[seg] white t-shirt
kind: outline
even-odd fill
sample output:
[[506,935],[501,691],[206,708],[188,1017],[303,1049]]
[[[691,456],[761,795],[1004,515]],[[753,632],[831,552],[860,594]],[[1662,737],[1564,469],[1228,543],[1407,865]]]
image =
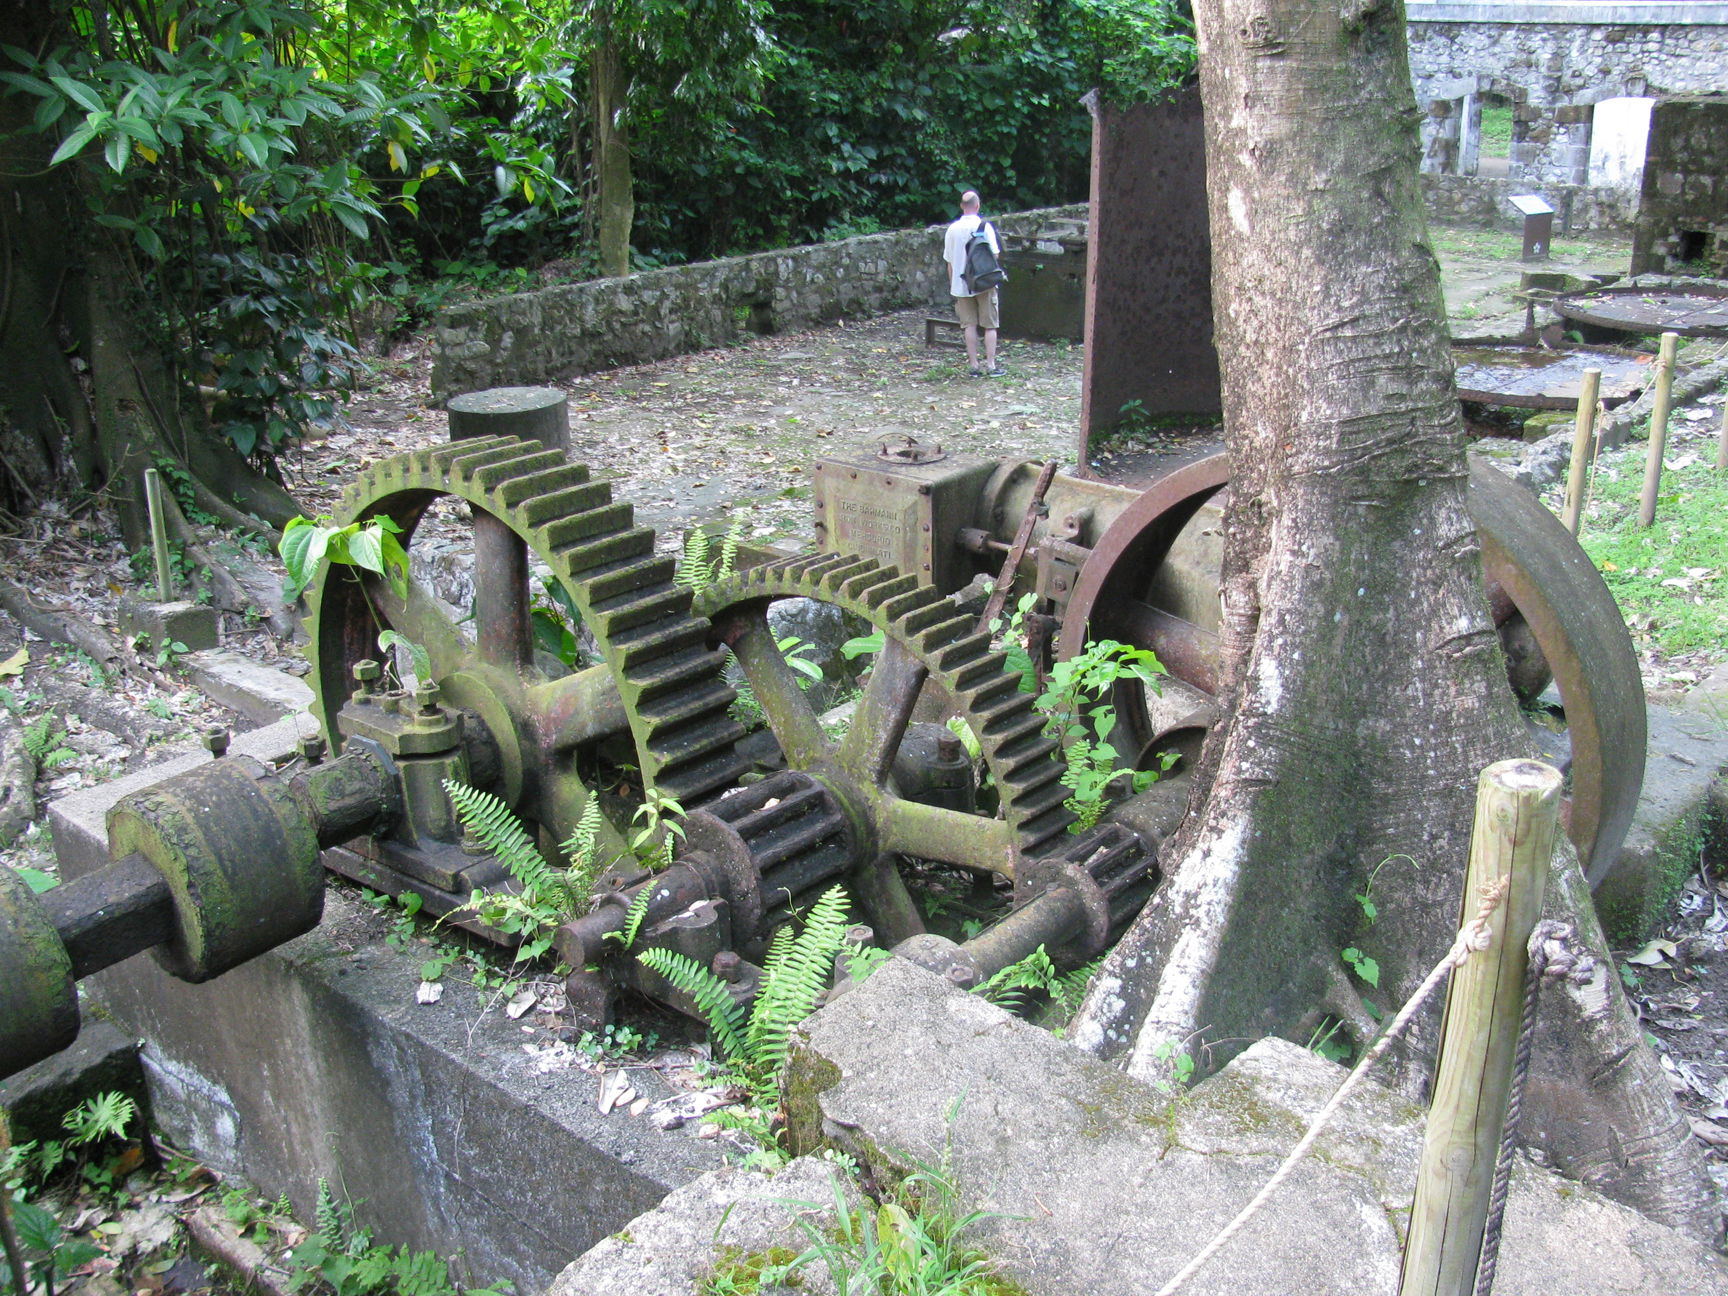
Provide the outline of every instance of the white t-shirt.
[[[979,214],[964,214],[946,228],[944,257],[950,269],[950,287],[952,297],[975,296],[962,278],[966,260],[966,245],[972,233],[984,220]],[[992,223],[986,230],[986,238],[993,251],[1000,255],[1000,248],[995,229]]]

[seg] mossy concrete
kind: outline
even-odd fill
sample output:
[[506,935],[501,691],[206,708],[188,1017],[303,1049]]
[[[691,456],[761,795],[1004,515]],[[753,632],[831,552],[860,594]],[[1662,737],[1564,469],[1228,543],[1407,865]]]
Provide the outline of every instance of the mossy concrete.
[[1676,707],[1650,706],[1644,783],[1636,812],[1618,861],[1595,890],[1596,906],[1608,936],[1618,946],[1640,943],[1665,922],[1687,877],[1712,860],[1710,847],[1721,840],[1720,813],[1712,798],[1719,796],[1728,762],[1728,676],[1693,689]]
[[[415,1002],[426,947],[391,948],[368,909],[348,894],[332,892],[320,928],[203,985],[187,985],[168,976],[148,954],[135,957],[83,983],[87,998],[141,1045],[154,1119],[168,1141],[218,1170],[239,1172],[270,1196],[286,1193],[309,1220],[323,1177],[382,1241],[448,1254],[462,1249],[468,1276],[483,1282],[509,1277],[521,1292],[539,1289],[571,1259],[722,1159],[714,1143],[696,1139],[692,1128],[664,1132],[622,1110],[600,1115],[594,1078],[544,1032],[532,1036],[479,993],[453,979],[436,1005]],[[51,813],[62,872],[73,877],[106,861],[104,818],[108,803],[150,781],[160,770],[60,800]],[[292,719],[237,737],[231,750],[267,761],[287,755],[302,723]],[[654,1072],[633,1072],[636,1088],[658,1098]],[[211,759],[198,754],[162,767],[177,771]]]
[[[1284,1040],[1261,1040],[1203,1084],[1176,1100],[911,964],[895,960],[804,1024],[800,1049],[825,1064],[804,1071],[837,1080],[814,1095],[826,1136],[880,1173],[923,1163],[947,1167],[959,1189],[962,1209],[994,1212],[976,1239],[1031,1293],[1140,1294],[1166,1281],[1253,1197],[1344,1077],[1344,1070]],[[1344,1105],[1305,1161],[1248,1227],[1184,1288],[1184,1296],[1237,1296],[1244,1292],[1301,1292],[1308,1296],[1396,1290],[1402,1241],[1422,1137],[1420,1108],[1371,1082]],[[1601,1296],[1629,1291],[1712,1296],[1728,1289],[1728,1266],[1703,1247],[1583,1188],[1521,1162],[1515,1172],[1496,1291],[1499,1296]]]

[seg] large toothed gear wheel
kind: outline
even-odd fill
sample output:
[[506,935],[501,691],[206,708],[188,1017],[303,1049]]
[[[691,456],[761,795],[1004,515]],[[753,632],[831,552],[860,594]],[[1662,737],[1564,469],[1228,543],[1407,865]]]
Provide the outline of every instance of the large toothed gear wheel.
[[[313,592],[311,625],[318,711],[331,742],[356,661],[379,656],[377,637],[382,624],[427,648],[443,700],[477,716],[499,747],[500,794],[518,809],[532,804],[541,823],[561,838],[571,830],[590,796],[577,773],[578,758],[602,740],[627,737],[641,783],[691,807],[733,785],[748,765],[733,750],[743,730],[727,713],[735,694],[723,679],[724,655],[709,645],[707,624],[691,615],[689,591],[673,583],[674,559],[656,555],[653,530],[634,525],[631,505],[613,502],[610,485],[591,481],[588,468],[532,441],[498,437],[463,441],[381,462],[361,473],[334,512],[339,523],[385,516],[400,527],[405,548],[429,506],[445,496],[471,505],[475,556],[474,641],[470,644],[437,601],[416,585],[402,601],[378,578],[345,567],[328,571]],[[528,553],[548,566],[599,646],[602,663],[570,675],[546,676],[534,666]]]
[[[730,646],[791,768],[811,774],[830,787],[855,821],[855,829],[874,849],[993,871],[1012,878],[1018,865],[1064,835],[1074,818],[1066,808],[1056,743],[1043,734],[1044,721],[987,634],[976,631],[976,614],[965,614],[927,585],[867,559],[822,554],[767,564],[716,584],[698,598],[697,611],[711,618],[715,642]],[[784,662],[768,623],[768,607],[776,600],[803,597],[835,605],[884,633],[885,647],[877,656],[848,731],[837,744],[828,739],[794,671]],[[892,765],[926,680],[939,684],[975,733],[1000,795],[999,817],[990,818],[904,800],[894,791]]]

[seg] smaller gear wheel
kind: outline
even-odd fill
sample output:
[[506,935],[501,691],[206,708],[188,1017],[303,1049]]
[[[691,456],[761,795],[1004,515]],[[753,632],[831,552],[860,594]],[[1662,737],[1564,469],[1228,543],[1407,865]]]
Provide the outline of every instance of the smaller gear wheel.
[[[377,632],[386,626],[428,649],[436,682],[448,701],[477,715],[500,748],[501,792],[512,805],[536,804],[542,824],[559,839],[572,830],[590,794],[578,772],[578,757],[606,739],[624,739],[642,784],[691,807],[734,785],[748,764],[734,749],[743,728],[727,714],[735,695],[722,676],[724,657],[707,643],[707,625],[690,613],[690,592],[673,583],[674,559],[656,554],[653,530],[635,525],[630,504],[613,502],[609,484],[591,481],[588,468],[534,442],[491,436],[384,460],[359,474],[334,513],[340,523],[387,516],[399,527],[405,548],[435,500],[447,497],[464,500],[472,511],[475,556],[474,641],[469,642],[435,599],[415,586],[402,601],[381,580],[349,568],[327,572],[310,595],[317,706],[332,742],[354,663],[377,655]],[[534,666],[528,555],[545,563],[599,646],[602,663],[568,676],[546,676]]]
[[[867,848],[993,871],[1012,878],[1021,863],[1066,834],[1074,815],[1067,809],[1057,742],[1044,735],[1044,721],[1000,650],[976,626],[976,616],[963,613],[931,587],[871,560],[821,554],[766,564],[714,585],[699,596],[695,610],[711,618],[713,641],[730,646],[791,768],[812,775],[834,790]],[[839,607],[883,633],[885,647],[876,659],[846,736],[831,742],[778,647],[766,616],[773,601],[806,597]],[[913,802],[899,796],[891,778],[892,763],[926,683],[939,686],[971,727],[1000,796],[998,817],[990,818]]]

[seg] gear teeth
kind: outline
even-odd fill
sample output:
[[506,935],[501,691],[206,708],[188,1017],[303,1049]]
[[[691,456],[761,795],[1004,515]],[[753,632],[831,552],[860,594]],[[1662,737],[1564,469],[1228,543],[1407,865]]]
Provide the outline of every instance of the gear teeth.
[[688,809],[696,807],[709,798],[734,786],[751,767],[750,761],[738,755],[735,749],[728,748],[713,752],[701,760],[662,768],[654,780],[656,787]]
[[574,513],[591,511],[610,503],[611,493],[609,484],[586,482],[522,500],[514,510],[528,526],[538,528],[554,520]]
[[[723,680],[725,656],[707,645],[708,626],[690,614],[691,594],[674,584],[675,563],[654,554],[654,531],[634,525],[631,507],[613,501],[610,483],[593,481],[588,469],[537,443],[510,437],[493,437],[453,443],[379,462],[363,472],[341,499],[345,521],[382,513],[402,525],[405,546],[427,503],[441,495],[459,498],[505,522],[556,575],[596,639],[617,680],[645,781],[690,807],[735,784],[750,766],[732,748],[743,731],[727,712],[736,694]],[[320,703],[327,716],[346,696],[349,641],[371,640],[335,617],[323,622],[323,598],[315,598],[313,633],[318,650]],[[345,603],[345,616],[359,615]]]
[[508,508],[514,509],[536,496],[543,496],[588,483],[589,472],[585,465],[566,463],[542,472],[536,472],[501,483],[495,489],[500,501]]
[[729,750],[744,734],[744,728],[722,710],[719,714],[697,715],[695,719],[682,723],[656,728],[646,744],[662,767],[686,764],[718,751]]
[[676,570],[676,561],[668,556],[656,556],[649,559],[615,568],[603,574],[591,577],[589,583],[590,595],[598,604],[647,587],[672,583]]
[[[967,707],[987,763],[1001,789],[1003,811],[1024,857],[1030,847],[1065,834],[1075,816],[1066,809],[1058,742],[1043,736],[1044,719],[1033,710],[1031,695],[1021,690],[1019,677],[1008,670],[1006,655],[992,646],[990,636],[977,630],[976,617],[961,614],[932,588],[872,560],[829,553],[776,562],[716,584],[696,599],[697,609],[719,621],[732,609],[781,597],[810,597],[836,604],[906,645],[929,668],[931,680]],[[720,804],[729,807],[737,801],[737,793]]]
[[667,690],[698,684],[710,675],[717,675],[724,669],[725,655],[723,651],[699,648],[680,652],[671,652],[644,662],[631,673],[640,690],[640,696],[645,702]]
[[735,691],[722,680],[708,680],[698,687],[683,689],[657,700],[638,700],[637,712],[657,730],[697,719],[710,712],[726,710],[736,697]]
[[470,477],[477,488],[490,491],[500,484],[527,474],[537,474],[550,468],[554,468],[564,461],[562,454],[556,451],[541,451],[530,453],[524,453],[505,460],[494,461],[470,473]]
[[706,624],[692,617],[681,616],[639,626],[613,639],[612,645],[625,667],[634,668],[657,657],[685,648],[706,645],[707,629]]
[[689,591],[675,587],[671,589],[660,589],[639,597],[620,596],[620,600],[610,607],[600,606],[591,611],[592,628],[596,634],[614,636],[639,625],[670,616],[682,616],[690,610],[691,596]]
[[450,459],[445,466],[451,475],[472,480],[475,473],[482,469],[518,458],[521,454],[522,443],[507,441],[501,444],[469,443],[464,444],[481,444],[484,448],[470,449]]
[[581,576],[596,569],[626,562],[652,554],[656,535],[650,528],[634,528],[632,530],[598,538],[593,541],[559,553],[558,557],[572,577]]

